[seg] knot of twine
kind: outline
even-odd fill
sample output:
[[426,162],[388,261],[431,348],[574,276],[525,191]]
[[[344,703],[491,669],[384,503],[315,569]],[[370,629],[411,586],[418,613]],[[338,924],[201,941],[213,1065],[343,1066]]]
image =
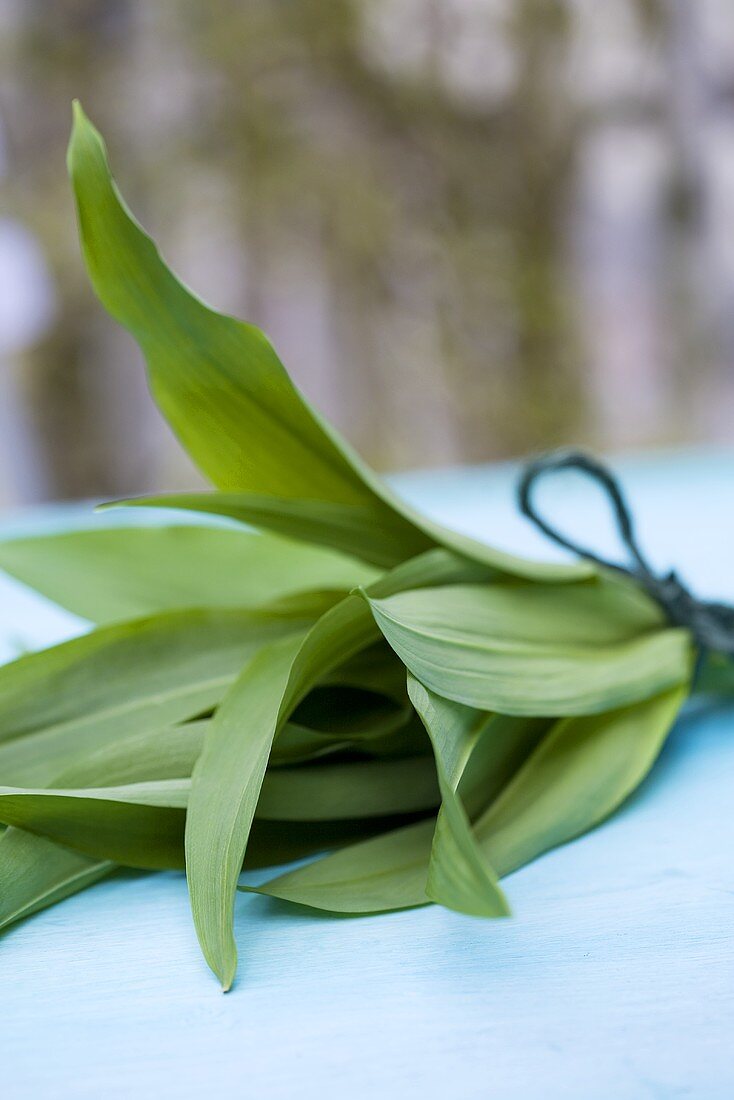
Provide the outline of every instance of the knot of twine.
[[[654,572],[640,550],[634,532],[633,520],[619,483],[608,467],[583,451],[565,449],[547,453],[527,464],[518,485],[518,499],[520,510],[551,540],[604,569],[626,577],[638,583],[661,608],[672,625],[688,628],[701,652],[715,651],[734,656],[734,607],[720,603],[701,600],[694,596],[674,571],[659,575]],[[605,491],[612,505],[620,537],[630,556],[629,566],[607,560],[565,536],[545,520],[535,509],[532,499],[533,488],[543,475],[565,469],[574,469],[594,479]]]

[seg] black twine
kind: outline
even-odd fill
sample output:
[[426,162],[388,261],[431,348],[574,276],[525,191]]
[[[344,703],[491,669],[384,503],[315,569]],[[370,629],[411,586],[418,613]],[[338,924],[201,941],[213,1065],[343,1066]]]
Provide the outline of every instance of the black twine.
[[[518,485],[519,509],[550,539],[596,565],[637,582],[662,609],[671,624],[687,628],[702,651],[715,651],[734,656],[734,606],[697,599],[682,582],[674,571],[659,576],[654,573],[637,544],[631,515],[619,483],[608,468],[585,452],[574,450],[559,450],[542,455],[525,467]],[[613,508],[620,536],[631,557],[631,566],[609,561],[566,537],[539,515],[532,502],[532,489],[543,475],[564,469],[574,469],[596,480],[607,493]]]

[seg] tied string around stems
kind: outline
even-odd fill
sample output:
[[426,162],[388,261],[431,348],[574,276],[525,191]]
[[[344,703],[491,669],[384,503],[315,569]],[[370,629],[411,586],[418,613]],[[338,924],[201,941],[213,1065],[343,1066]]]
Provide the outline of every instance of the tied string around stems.
[[[639,548],[635,535],[632,517],[618,481],[606,466],[585,452],[574,450],[562,450],[547,453],[527,464],[518,485],[518,499],[520,510],[550,539],[602,568],[637,582],[661,608],[672,625],[688,628],[699,650],[699,660],[705,652],[718,652],[734,658],[734,607],[720,603],[701,600],[694,596],[674,571],[658,576],[652,569]],[[630,556],[631,564],[627,566],[605,559],[565,536],[539,515],[533,503],[532,493],[537,481],[546,474],[568,469],[577,470],[598,482],[605,491],[612,505],[620,537]]]

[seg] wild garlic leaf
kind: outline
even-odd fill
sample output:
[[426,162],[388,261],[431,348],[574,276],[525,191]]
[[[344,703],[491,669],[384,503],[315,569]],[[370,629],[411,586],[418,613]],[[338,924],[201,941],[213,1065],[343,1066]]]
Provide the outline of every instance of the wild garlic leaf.
[[502,876],[538,857],[543,852],[564,843],[590,829],[608,817],[643,781],[656,759],[688,693],[688,684],[683,684],[647,700],[600,715],[559,719],[484,815],[475,823],[482,850]]
[[350,589],[376,579],[376,570],[343,555],[274,537],[230,529],[188,525],[184,526],[138,527],[83,530],[0,542],[0,568],[80,616],[102,624],[188,607],[252,608],[311,589]]
[[[437,545],[444,547],[484,566],[497,578],[515,577],[549,583],[572,582],[591,578],[594,572],[585,564],[544,563],[521,558],[499,550],[434,523],[412,511],[404,502],[389,494],[401,513],[411,517],[424,536],[415,539],[411,554],[407,552],[403,531],[375,526],[367,509],[352,505],[310,500],[293,500],[253,493],[205,492],[141,497],[112,502],[108,507],[140,507],[167,508],[225,517],[293,539],[328,547],[383,568],[390,568]],[[388,497],[388,490],[384,486],[383,495]]]
[[[367,597],[376,620],[385,638],[415,677],[436,694],[472,707],[516,715],[571,715],[597,713],[649,697],[685,681],[691,673],[692,645],[688,630],[655,628],[651,621],[641,634],[631,633],[636,614],[606,598],[602,586],[586,585],[565,586],[554,599],[553,590],[544,586],[458,585],[422,591],[403,591],[387,598]],[[599,595],[599,614],[593,615],[595,593]]]
[[[187,871],[195,924],[204,955],[226,990],[234,978],[237,956],[232,929],[232,913],[235,890],[270,749],[277,733],[301,700],[321,678],[376,642],[379,634],[364,602],[357,596],[350,596],[324,615],[305,638],[301,647],[275,646],[251,662],[217,714],[196,768],[186,828]],[[472,575],[478,568],[438,549],[402,565],[371,586],[370,592],[384,596],[407,585],[426,585]],[[239,733],[243,712],[250,716],[251,735],[246,743]]]
[[269,768],[287,767],[316,760],[328,756],[340,753],[349,747],[349,742],[322,733],[289,721],[280,733],[272,748],[269,763]]
[[295,655],[300,648],[301,638],[289,638],[265,648],[251,660],[216,713],[195,769],[186,824],[186,866],[193,917],[203,954],[226,991],[234,979],[237,957],[232,927],[234,897],[272,743],[276,734],[279,711]]
[[202,749],[209,720],[197,720],[178,725],[143,731],[121,738],[94,751],[81,753],[59,774],[55,776],[51,786],[62,788],[83,788],[103,786],[119,786],[141,782],[189,778]]
[[108,311],[136,337],[147,360],[151,388],[159,406],[191,457],[218,487],[291,500],[308,500],[363,509],[368,526],[385,529],[385,537],[401,545],[401,556],[409,557],[429,547],[430,541],[381,499],[369,485],[358,459],[348,451],[346,444],[312,412],[291,381],[267,339],[258,329],[208,308],[175,278],[162,260],[156,248],[126,208],[111,178],[101,137],[77,105],[67,161],[77,204],[82,249],[94,288]]
[[[405,589],[394,594],[392,607],[403,608],[417,627],[437,631],[442,624],[445,636],[486,635],[499,641],[516,644],[553,644],[602,646],[630,640],[642,634],[655,632],[665,624],[659,607],[631,585],[613,580],[600,579],[596,582],[563,586],[524,583],[510,584],[463,582],[432,586],[430,596]],[[460,615],[464,629],[459,630],[456,624]]]
[[190,779],[149,782],[113,787],[69,789],[27,788],[0,786],[0,822],[27,830],[97,858],[135,867],[155,869],[182,866],[182,841],[185,813],[190,787]]
[[[322,617],[302,642],[290,638],[272,645],[252,659],[219,708],[211,726],[193,776],[192,792],[186,824],[186,865],[194,921],[205,958],[227,990],[235,975],[237,956],[232,927],[234,896],[273,740],[299,702],[322,675],[377,639],[378,632],[359,596],[350,596]],[[248,738],[242,737],[243,715],[247,720]],[[419,563],[412,572],[422,570]]]
[[[146,781],[189,777],[201,752],[209,720],[199,720],[162,728],[154,728],[120,738],[92,752],[86,750],[76,753],[70,748],[66,767],[53,777],[53,787],[85,787],[118,785]],[[270,763],[285,765],[317,758],[329,753],[360,746],[372,741],[392,740],[395,732],[412,714],[389,699],[379,703],[380,697],[370,694],[378,702],[362,708],[355,707],[355,696],[362,701],[362,692],[332,695],[328,717],[324,712],[325,702],[317,692],[307,697],[295,713],[325,728],[312,728],[289,721],[279,736],[277,750]],[[294,773],[291,767],[289,774],[292,783],[298,786],[300,773]],[[343,796],[337,791],[335,801],[343,803]],[[341,773],[332,770],[330,774],[335,778]]]
[[285,767],[347,753],[353,758],[356,753],[360,760],[372,758],[377,759],[403,758],[417,756],[431,756],[430,744],[421,725],[412,713],[410,721],[386,733],[377,729],[373,731],[366,729],[358,735],[351,733],[341,735],[337,733],[329,734],[297,725],[290,720],[278,735],[272,750],[269,764],[271,768]]
[[426,886],[426,896],[450,908],[473,916],[496,917],[509,915],[509,907],[493,870],[481,853],[474,837],[469,819],[457,793],[458,786],[469,760],[481,737],[486,734],[493,716],[438,697],[429,691],[409,674],[408,689],[411,700],[422,720],[433,746],[442,802],[436,822]]
[[196,716],[218,704],[250,656],[264,644],[308,625],[315,618],[310,599],[301,609],[297,604],[276,613],[261,610],[246,612],[227,610],[169,612],[132,622],[110,626],[0,667],[0,783],[37,787],[52,782],[60,771],[77,760],[79,755],[142,729],[151,730]]
[[277,535],[321,548],[325,547],[381,568],[390,568],[399,562],[430,549],[434,541],[412,531],[407,539],[404,527],[376,520],[373,507],[352,503],[270,496],[258,491],[247,493],[217,492],[172,494],[136,498],[113,502],[105,507],[148,507],[173,509],[230,518],[248,526],[272,531]]
[[[11,827],[0,834],[0,929],[88,887],[115,869],[116,863],[95,858],[62,846],[42,836]],[[60,775],[54,777],[54,785],[61,787],[117,786],[146,780],[188,777],[200,752],[207,722],[192,722],[187,724],[128,737],[89,754],[85,753]],[[257,824],[248,851],[253,866],[271,866],[321,849],[346,843],[373,827],[355,830],[353,826],[335,827],[300,827],[298,840],[285,837],[283,823]],[[182,829],[177,862],[182,863],[183,835]],[[333,744],[327,736],[317,735],[320,743]]]
[[263,894],[326,911],[351,914],[383,912],[428,904],[426,886],[431,849],[437,818],[432,817],[348,846],[291,871],[279,875],[258,886],[241,886],[242,891]]
[[553,725],[554,719],[541,717],[513,716],[494,714],[470,755],[459,783],[458,793],[471,821],[475,821],[498,796],[512,777],[541,742]]
[[[56,777],[53,785],[65,787],[76,786],[116,785],[141,781],[190,777],[203,746],[210,720],[198,720],[159,729],[154,728],[119,739],[94,751],[75,755],[61,774]],[[284,728],[282,737],[287,746],[277,761],[286,765],[313,759],[339,749],[346,743],[306,728],[290,724]]]
[[20,829],[8,828],[0,836],[0,930],[93,884],[115,869],[115,864],[109,861],[95,859],[59,845],[43,837],[37,836]]
[[240,518],[297,537],[323,542],[383,566],[395,565],[440,543],[501,571],[534,579],[561,580],[592,575],[585,565],[549,565],[524,561],[443,528],[412,511],[364,464],[344,440],[312,410],[294,386],[267,339],[258,329],[209,308],[171,274],[153,243],[127,209],[111,176],[103,141],[76,103],[67,163],[76,200],[82,249],[93,286],[108,312],[134,335],[146,357],[152,393],[188,453],[220,490],[243,494],[234,504]]

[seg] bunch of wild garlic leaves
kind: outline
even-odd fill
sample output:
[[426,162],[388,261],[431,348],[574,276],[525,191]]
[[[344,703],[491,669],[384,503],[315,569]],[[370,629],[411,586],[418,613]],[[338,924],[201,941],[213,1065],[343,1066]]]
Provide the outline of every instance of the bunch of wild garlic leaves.
[[688,631],[667,626],[658,607],[634,585],[580,565],[547,565],[521,560],[443,528],[407,508],[302,399],[261,331],[207,307],[177,280],[125,206],[111,177],[102,140],[77,105],[68,163],[77,204],[83,252],[94,288],[110,314],[134,334],[146,358],[153,395],[181,443],[217,490],[130,502],[231,517],[243,526],[120,527],[5,542],[0,548],[0,566],[54,600],[95,622],[96,630],[0,668],[0,859],[0,925],[5,925],[97,881],[118,866],[186,869],[195,926],[205,958],[227,989],[237,968],[232,912],[241,868],[273,867],[318,854],[257,887],[258,892],[329,911],[364,914],[436,902],[464,913],[495,918],[509,912],[498,878],[601,821],[634,789],[653,763],[689,688],[693,647]]

